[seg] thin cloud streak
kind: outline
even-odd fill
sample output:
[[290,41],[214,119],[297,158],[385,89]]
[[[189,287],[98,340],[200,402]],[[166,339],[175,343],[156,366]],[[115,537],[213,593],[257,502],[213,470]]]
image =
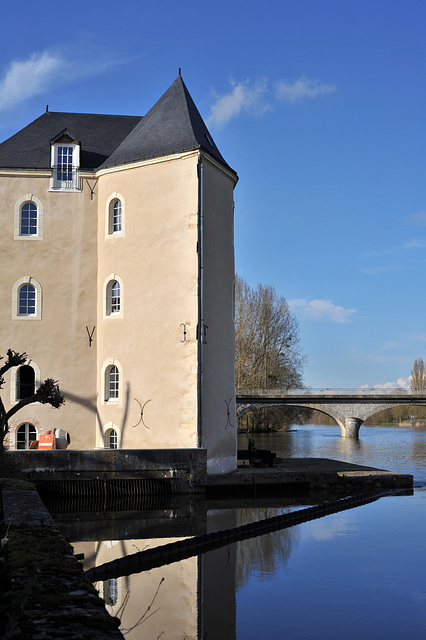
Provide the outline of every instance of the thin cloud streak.
[[32,54],[26,61],[13,61],[10,66],[4,77],[0,82],[0,111],[11,109],[21,103],[43,92],[53,81],[59,74],[60,69],[63,68],[63,59],[59,56],[54,56],[45,50],[45,52]]
[[296,312],[299,311],[306,317],[315,320],[327,320],[336,323],[347,323],[352,322],[352,316],[356,313],[356,309],[344,309],[346,308],[334,304],[331,299],[314,299],[309,301],[306,299],[294,299],[287,302],[289,303],[290,308]]
[[215,94],[215,101],[211,108],[210,114],[206,121],[209,126],[214,125],[222,127],[232,119],[237,117],[244,113],[258,118],[273,109],[274,103],[281,102],[293,103],[305,99],[313,99],[325,94],[334,92],[337,88],[331,85],[322,84],[318,81],[303,77],[293,82],[282,80],[276,82],[273,90],[271,90],[267,79],[259,79],[252,83],[249,79],[237,83],[231,79],[231,90],[223,95]]
[[294,102],[306,99],[312,99],[327,94],[335,92],[337,88],[333,85],[325,84],[320,83],[318,80],[313,80],[303,77],[294,82],[280,81],[276,82],[276,96],[278,100],[289,102]]
[[60,86],[87,77],[99,74],[112,67],[123,62],[118,58],[107,58],[99,56],[94,63],[83,63],[81,50],[78,56],[72,55],[71,50],[60,53],[54,53],[46,51],[33,53],[25,60],[11,62],[3,77],[0,81],[0,112],[10,110],[34,97],[48,91],[52,85]]

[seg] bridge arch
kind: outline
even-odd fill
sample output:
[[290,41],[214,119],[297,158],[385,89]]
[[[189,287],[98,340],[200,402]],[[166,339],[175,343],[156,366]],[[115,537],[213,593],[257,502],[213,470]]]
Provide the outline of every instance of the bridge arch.
[[349,392],[348,391],[327,389],[323,390],[277,390],[237,390],[237,415],[241,415],[261,406],[294,406],[311,408],[328,415],[336,421],[340,428],[342,437],[349,438],[358,438],[360,427],[366,419],[385,409],[389,409],[399,405],[412,406],[426,406],[426,392],[412,392],[408,390],[370,389],[362,389]]

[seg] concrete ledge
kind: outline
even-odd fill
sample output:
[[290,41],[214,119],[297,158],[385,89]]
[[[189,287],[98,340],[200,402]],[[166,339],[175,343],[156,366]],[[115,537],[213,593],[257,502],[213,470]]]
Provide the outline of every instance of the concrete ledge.
[[7,455],[19,469],[22,478],[34,482],[45,480],[108,479],[133,478],[177,478],[191,482],[193,477],[203,477],[207,472],[207,450],[196,449],[123,449],[75,450],[71,449],[47,451],[41,450],[27,450],[7,451]]

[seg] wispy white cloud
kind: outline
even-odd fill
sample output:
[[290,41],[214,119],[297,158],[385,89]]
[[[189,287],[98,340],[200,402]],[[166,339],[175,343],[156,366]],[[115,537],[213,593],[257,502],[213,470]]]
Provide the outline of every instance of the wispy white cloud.
[[276,83],[276,96],[278,100],[289,102],[294,102],[306,99],[312,99],[326,94],[335,92],[336,88],[334,85],[324,84],[317,80],[313,80],[303,77],[293,82],[281,80]]
[[46,92],[54,85],[58,86],[75,81],[79,79],[101,73],[112,66],[123,63],[118,57],[98,56],[93,62],[83,63],[82,55],[90,61],[90,56],[81,52],[77,54],[64,48],[62,52],[47,50],[33,53],[26,60],[14,60],[9,65],[0,81],[0,111],[10,110],[36,96]]
[[266,99],[268,84],[266,80],[259,80],[251,85],[249,80],[237,83],[231,79],[231,84],[232,88],[230,92],[221,96],[216,95],[216,102],[212,105],[210,114],[207,120],[207,124],[214,124],[221,127],[233,118],[237,117],[243,112],[259,117],[271,108]]
[[411,376],[405,378],[398,378],[396,382],[391,382],[379,383],[375,384],[371,387],[365,384],[360,387],[360,389],[366,389],[370,388],[377,389],[407,389],[411,388]]
[[406,241],[402,246],[403,249],[421,249],[426,248],[426,240],[420,240],[416,238],[410,238],[410,240]]
[[423,210],[408,216],[405,220],[407,224],[414,226],[426,226],[426,210]]
[[58,76],[63,64],[63,60],[61,56],[52,54],[46,51],[45,52],[32,54],[29,59],[22,61],[14,61],[10,64],[9,68],[4,76],[0,81],[0,111],[10,109],[23,102],[43,92],[54,80]]
[[352,317],[356,313],[356,309],[346,309],[343,307],[334,304],[331,299],[317,299],[309,300],[300,298],[287,301],[292,310],[302,312],[305,316],[315,320],[327,320],[336,323],[347,323],[352,321]]
[[384,273],[389,273],[399,271],[403,269],[403,265],[380,265],[382,266],[360,268],[361,273],[368,275],[376,275]]
[[253,82],[248,79],[237,83],[231,79],[231,90],[223,95],[215,94],[215,100],[211,108],[211,112],[207,120],[208,125],[224,126],[228,122],[244,113],[258,117],[271,110],[276,102],[294,102],[306,99],[312,99],[333,92],[337,89],[331,85],[322,84],[318,81],[303,77],[293,82],[283,80],[277,81],[271,90],[270,83],[267,79],[260,79]]

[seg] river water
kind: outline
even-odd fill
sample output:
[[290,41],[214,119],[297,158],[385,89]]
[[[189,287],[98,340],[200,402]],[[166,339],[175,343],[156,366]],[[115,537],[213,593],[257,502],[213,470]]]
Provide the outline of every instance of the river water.
[[[120,617],[122,633],[131,640],[164,638],[194,640],[309,639],[346,640],[414,640],[426,638],[426,428],[376,426],[360,428],[360,440],[341,439],[338,426],[305,425],[294,427],[294,432],[256,436],[256,447],[272,449],[280,457],[331,458],[414,475],[415,489],[407,495],[390,495],[374,502],[269,534],[256,537],[168,565],[132,575],[111,577],[96,584],[111,614]],[[189,536],[236,526],[309,506],[309,499],[246,500],[237,510],[235,503],[203,504],[188,501],[178,505],[152,505],[151,509],[117,512],[78,513],[58,514],[58,523],[70,539],[77,553],[84,553],[84,567],[88,569],[114,559]],[[246,448],[248,436],[239,436],[239,448]]]

